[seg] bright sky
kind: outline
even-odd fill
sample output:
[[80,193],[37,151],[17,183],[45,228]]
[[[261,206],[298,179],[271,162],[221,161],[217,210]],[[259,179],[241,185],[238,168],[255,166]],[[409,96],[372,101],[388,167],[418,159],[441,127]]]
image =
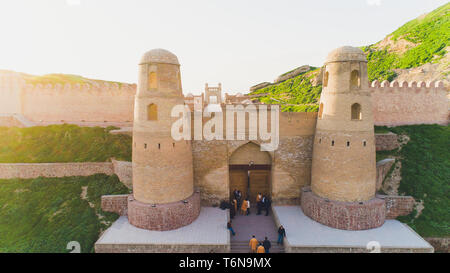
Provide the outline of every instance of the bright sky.
[[180,60],[184,93],[201,93],[207,81],[211,86],[221,81],[225,93],[247,92],[250,86],[265,81],[273,81],[278,75],[305,64],[321,67],[328,52],[337,47],[344,45],[360,46],[375,43],[411,19],[445,4],[446,0],[273,0],[162,0],[158,1],[142,0],[0,0],[0,69],[8,69],[32,74],[65,73],[106,80],[129,82],[137,82],[137,65],[141,55],[152,48],[165,48],[176,54]]

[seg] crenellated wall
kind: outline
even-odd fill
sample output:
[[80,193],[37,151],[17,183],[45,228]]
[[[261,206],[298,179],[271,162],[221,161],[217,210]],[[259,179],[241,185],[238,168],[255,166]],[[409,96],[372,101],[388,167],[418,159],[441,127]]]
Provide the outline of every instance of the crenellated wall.
[[384,126],[393,126],[419,124],[448,124],[448,108],[447,91],[442,82],[401,82],[395,81],[391,82],[385,81],[381,83],[374,81],[370,87],[372,95],[375,125]]
[[[133,122],[134,100],[136,89],[136,84],[97,83],[89,84],[43,85],[39,84],[35,85],[27,84],[18,73],[10,72],[1,72],[0,77],[0,114],[21,114],[31,121],[36,122],[65,122],[69,123],[92,122]],[[394,126],[429,123],[447,124],[449,120],[447,91],[442,82],[386,82],[374,81],[370,86],[372,95],[375,125]],[[247,100],[247,96],[242,96],[240,100]],[[255,98],[249,96],[250,100]]]
[[59,84],[54,85],[25,85],[20,96],[20,103],[23,115],[32,121],[36,121],[58,122],[62,121],[69,122],[102,122],[106,121],[111,122],[131,122],[133,119],[133,113],[134,97],[136,90],[136,85],[123,84],[120,86],[115,83],[104,83],[100,84],[67,84],[63,86]]

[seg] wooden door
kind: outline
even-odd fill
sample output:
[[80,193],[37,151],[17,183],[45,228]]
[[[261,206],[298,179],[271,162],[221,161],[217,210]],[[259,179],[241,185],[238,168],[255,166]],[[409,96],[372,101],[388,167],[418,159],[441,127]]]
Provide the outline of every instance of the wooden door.
[[230,170],[230,197],[233,198],[233,191],[236,189],[240,190],[242,194],[242,198],[244,199],[247,197],[248,187],[248,172],[245,170]]
[[271,193],[270,184],[270,171],[268,170],[251,170],[250,173],[250,185],[249,190],[250,202],[256,205],[256,198],[258,193],[262,193],[260,194],[265,195],[269,198]]

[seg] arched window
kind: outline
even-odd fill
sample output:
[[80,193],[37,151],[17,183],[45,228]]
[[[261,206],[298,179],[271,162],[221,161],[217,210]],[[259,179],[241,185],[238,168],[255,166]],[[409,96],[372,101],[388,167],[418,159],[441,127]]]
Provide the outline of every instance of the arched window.
[[356,103],[354,103],[351,107],[351,119],[354,120],[360,120],[362,119],[362,115],[361,108],[360,104]]
[[351,73],[351,88],[359,88],[360,86],[360,74],[358,70],[353,70]]
[[323,113],[323,106],[324,108],[323,103],[320,103],[318,117],[320,119],[322,119]]
[[323,82],[323,86],[326,87],[327,87],[328,83],[329,76],[329,72],[327,72],[329,71],[325,72]]
[[148,83],[149,89],[156,89],[158,87],[157,80],[157,76],[156,72],[150,72],[148,80]]
[[147,116],[148,120],[155,121],[158,119],[157,106],[156,104],[149,104],[147,107]]

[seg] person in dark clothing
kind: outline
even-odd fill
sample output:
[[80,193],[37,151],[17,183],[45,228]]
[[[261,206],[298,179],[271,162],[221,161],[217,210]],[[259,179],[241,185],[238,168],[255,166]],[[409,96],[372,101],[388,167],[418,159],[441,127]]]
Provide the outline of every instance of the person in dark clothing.
[[234,205],[235,201],[236,200],[233,200],[231,205],[230,208],[230,217],[232,220],[235,216],[236,214],[235,203]]
[[260,215],[261,213],[261,211],[263,206],[263,202],[261,201],[257,201],[257,215]]
[[242,195],[241,192],[238,190],[236,190],[235,198],[237,201],[237,207],[240,208],[241,208],[242,204],[242,197],[241,199]]
[[278,237],[277,244],[283,244],[284,237],[286,236],[286,233],[284,228],[281,224],[278,230]]
[[267,237],[265,237],[265,239],[262,244],[264,246],[265,252],[265,253],[269,253],[269,249],[271,248],[271,244]]
[[231,231],[229,232],[231,232],[234,237],[236,233],[234,231],[232,227],[231,221],[230,220],[227,224],[227,229]]
[[265,216],[266,215],[267,216],[269,215],[269,211],[271,206],[271,202],[270,198],[269,198],[265,196],[263,199],[264,199],[264,208],[266,212]]

